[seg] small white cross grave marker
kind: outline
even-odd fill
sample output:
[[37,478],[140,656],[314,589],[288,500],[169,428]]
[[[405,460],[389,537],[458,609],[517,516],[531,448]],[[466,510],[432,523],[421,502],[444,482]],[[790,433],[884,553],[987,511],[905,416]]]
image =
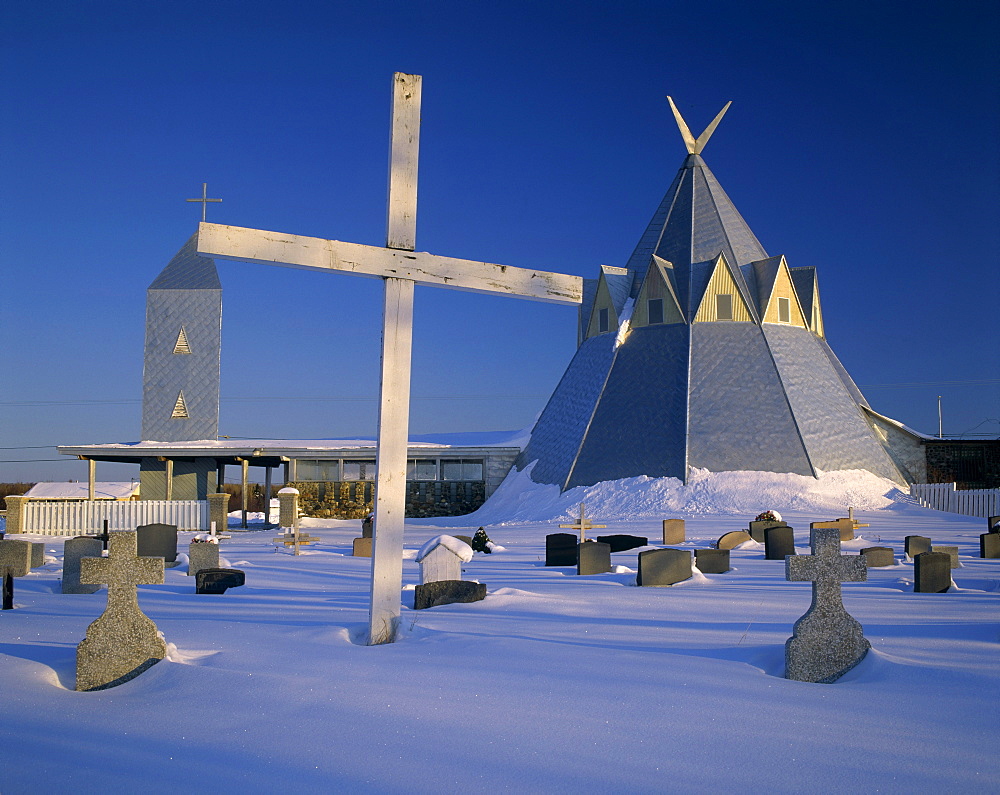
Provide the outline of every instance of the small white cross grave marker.
[[418,284],[558,303],[580,305],[582,298],[582,277],[440,256],[415,250],[417,178],[422,77],[398,72],[393,76],[393,88],[386,247],[379,247],[208,223],[199,224],[197,251],[201,256],[379,278],[384,281],[380,398],[376,460],[375,531],[373,540],[368,643],[372,645],[394,641],[401,608],[402,563],[414,286]]
[[137,531],[121,531],[110,533],[107,557],[81,559],[81,584],[108,584],[108,601],[104,613],[88,626],[85,639],[77,646],[77,666],[76,691],[86,691],[104,689],[128,681],[166,656],[166,646],[155,625],[141,610],[137,597],[137,584],[162,584],[164,580],[164,559],[160,557],[138,557],[137,552]]
[[300,555],[300,545],[305,544],[311,544],[320,541],[320,538],[311,536],[306,533],[301,533],[296,521],[295,527],[278,537],[272,539],[273,542],[282,544],[286,547],[294,547],[294,555]]
[[787,640],[785,648],[786,678],[800,681],[826,683],[833,682],[861,661],[870,647],[860,623],[847,613],[843,605],[841,583],[867,581],[867,564],[863,555],[840,555],[840,537],[838,528],[813,528],[811,532],[812,555],[786,556],[786,581],[812,581],[812,600],[809,610],[794,624],[792,637]]
[[601,529],[606,528],[606,525],[598,524],[599,525],[591,524],[585,519],[585,504],[581,502],[580,507],[580,516],[579,521],[575,524],[560,524],[559,528],[575,529],[580,531],[580,543],[586,542],[586,531],[593,529]]

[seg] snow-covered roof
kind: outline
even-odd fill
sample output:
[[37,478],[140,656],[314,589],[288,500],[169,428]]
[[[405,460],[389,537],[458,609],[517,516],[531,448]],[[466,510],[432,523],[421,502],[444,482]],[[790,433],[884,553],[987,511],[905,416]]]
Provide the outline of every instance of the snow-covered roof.
[[[34,485],[24,496],[36,499],[53,499],[86,500],[89,494],[87,481],[81,482],[41,482]],[[121,481],[119,482],[95,482],[95,499],[124,500],[139,494],[139,482]]]
[[468,562],[472,560],[473,556],[473,551],[471,546],[457,538],[447,535],[439,535],[428,540],[420,549],[415,559],[419,563],[435,549],[440,546],[444,547],[454,554],[463,562]]

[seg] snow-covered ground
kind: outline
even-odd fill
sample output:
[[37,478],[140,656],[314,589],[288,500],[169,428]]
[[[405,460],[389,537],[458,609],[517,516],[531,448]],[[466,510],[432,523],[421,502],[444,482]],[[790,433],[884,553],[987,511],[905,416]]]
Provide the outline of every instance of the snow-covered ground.
[[[660,538],[660,518],[686,517],[689,548],[704,547],[767,508],[778,510],[795,529],[799,552],[807,553],[809,522],[846,515],[829,490],[804,500],[774,479],[712,493],[714,475],[683,489],[660,482],[632,482],[560,496],[538,486],[510,491],[472,518],[407,522],[401,641],[382,647],[365,647],[370,560],[349,556],[360,521],[303,520],[303,528],[322,541],[299,556],[274,551],[273,532],[237,532],[222,543],[222,556],[247,573],[247,585],[219,596],[197,595],[183,565],[166,571],[166,584],[140,586],[140,603],[170,643],[170,658],[125,685],[96,694],[74,692],[75,646],[105,606],[105,593],[66,596],[59,592],[62,540],[45,538],[49,563],[16,582],[16,610],[0,613],[1,792],[97,791],[658,792],[670,791],[995,792],[1000,788],[1000,757],[996,750],[996,713],[1000,682],[1000,560],[978,559],[978,539],[986,521],[917,508],[895,494],[875,484],[852,484],[864,538],[843,545],[846,554],[868,545],[891,545],[900,563],[870,572],[868,582],[844,585],[846,607],[862,623],[873,650],[861,664],[832,686],[783,680],[783,646],[794,622],[810,605],[810,584],[785,582],[783,562],[766,561],[755,545],[732,552],[732,572],[699,576],[671,588],[634,588],[637,550],[613,555],[616,573],[578,578],[573,569],[544,567],[544,537],[587,496],[587,517],[617,532]],[[490,516],[487,532],[505,550],[464,563],[465,577],[488,584],[486,601],[412,611],[417,549],[435,534],[472,532]],[[903,537],[912,533],[958,547],[963,566],[953,572],[956,588],[945,594],[913,594],[913,566],[902,560]]]

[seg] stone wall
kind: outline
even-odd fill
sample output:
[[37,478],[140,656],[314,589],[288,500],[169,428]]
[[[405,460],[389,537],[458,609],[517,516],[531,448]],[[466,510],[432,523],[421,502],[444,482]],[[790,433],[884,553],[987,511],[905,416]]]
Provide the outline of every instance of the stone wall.
[[[369,481],[320,482],[294,481],[287,484],[299,490],[301,511],[306,516],[325,518],[362,518],[374,510],[374,483]],[[423,482],[407,481],[405,517],[423,517],[463,515],[474,511],[486,501],[486,483],[482,481],[439,481]]]

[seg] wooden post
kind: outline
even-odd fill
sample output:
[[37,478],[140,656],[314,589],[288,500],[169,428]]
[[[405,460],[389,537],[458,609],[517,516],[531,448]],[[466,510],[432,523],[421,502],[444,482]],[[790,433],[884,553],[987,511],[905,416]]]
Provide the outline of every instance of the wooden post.
[[247,522],[248,504],[248,470],[249,462],[245,458],[241,460],[241,510],[242,514],[241,525],[245,530],[248,526]]
[[[399,617],[404,528],[406,461],[407,456],[414,284],[412,280],[386,276],[384,280],[384,298],[375,498],[375,521],[372,546],[372,574],[369,622],[369,645],[375,645],[394,641]],[[421,76],[396,73],[394,79],[392,126],[390,152],[386,247],[412,251],[415,247]]]
[[93,459],[88,459],[88,500],[92,502],[95,498],[96,461]]
[[217,478],[216,493],[221,493],[225,480],[225,463],[220,461],[217,465]]
[[272,467],[269,465],[265,467],[265,482],[264,505],[264,528],[267,529],[270,525],[270,506],[272,483]]
[[173,499],[173,482],[174,460],[167,458],[165,461],[165,500],[169,501]]

